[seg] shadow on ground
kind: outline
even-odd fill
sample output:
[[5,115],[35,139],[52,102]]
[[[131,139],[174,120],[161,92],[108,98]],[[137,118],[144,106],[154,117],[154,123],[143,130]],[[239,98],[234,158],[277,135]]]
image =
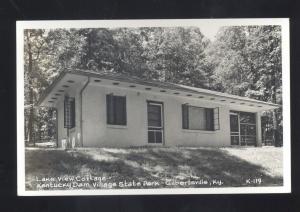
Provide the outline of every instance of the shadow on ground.
[[[87,150],[74,150],[70,151],[56,150],[26,150],[26,188],[29,190],[36,189],[36,178],[40,179],[44,177],[72,176],[82,175],[103,176],[110,182],[122,182],[126,181],[131,182],[159,182],[158,188],[167,187],[212,187],[265,186],[278,186],[282,185],[283,181],[282,177],[273,177],[266,174],[266,170],[262,167],[228,154],[220,149],[210,149],[176,148],[172,149],[164,148],[142,148],[140,149],[128,149],[112,151],[101,149],[91,150],[92,153]],[[178,184],[168,185],[165,184],[166,179],[171,179],[179,182],[196,181],[204,180],[211,182],[221,180],[223,184],[196,184],[191,185],[187,183],[183,185]],[[157,186],[149,186],[148,188],[157,188]],[[91,189],[91,186],[82,189]],[[146,188],[142,187],[134,188]]]

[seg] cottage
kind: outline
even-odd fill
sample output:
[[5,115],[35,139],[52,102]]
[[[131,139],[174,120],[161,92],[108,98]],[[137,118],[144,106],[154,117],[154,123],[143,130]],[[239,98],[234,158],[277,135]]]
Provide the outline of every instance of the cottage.
[[42,96],[39,102],[40,106],[57,108],[57,136],[58,146],[62,146],[62,140],[70,141],[71,147],[122,147],[151,145],[158,146],[214,146],[249,145],[260,146],[262,141],[261,124],[261,111],[277,109],[279,105],[252,99],[199,88],[170,83],[164,83],[156,81],[148,81],[138,78],[125,76],[120,74],[107,74],[90,71],[76,70],[62,72]]

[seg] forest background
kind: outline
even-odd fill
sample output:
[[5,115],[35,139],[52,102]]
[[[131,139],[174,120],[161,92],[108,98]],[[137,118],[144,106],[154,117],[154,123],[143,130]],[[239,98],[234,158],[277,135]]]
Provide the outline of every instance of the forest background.
[[[34,145],[38,142],[46,142],[55,140],[56,111],[52,108],[41,108],[37,106],[38,99],[43,92],[62,71],[79,69],[90,70],[105,73],[120,73],[145,79],[176,83],[228,93],[282,105],[282,65],[281,42],[281,26],[231,26],[221,27],[212,41],[204,35],[199,27],[152,27],[130,28],[53,29],[49,30],[39,29],[24,29],[24,43],[25,119],[25,145]],[[272,145],[282,146],[282,108],[273,111],[265,112],[262,119],[263,131],[263,138],[271,140]]]

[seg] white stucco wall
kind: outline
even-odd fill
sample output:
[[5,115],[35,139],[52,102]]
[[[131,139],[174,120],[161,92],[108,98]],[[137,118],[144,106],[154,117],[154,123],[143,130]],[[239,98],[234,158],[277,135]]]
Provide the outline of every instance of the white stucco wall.
[[[161,94],[145,91],[141,91],[134,89],[121,89],[117,87],[104,87],[99,85],[91,84],[85,88],[83,95],[83,146],[88,147],[113,147],[140,146],[149,145],[147,142],[147,100],[160,101],[164,103],[164,122],[165,132],[164,137],[166,146],[230,146],[229,109],[227,106],[188,97],[178,97],[165,94]],[[186,130],[182,129],[182,104],[189,103],[189,105],[212,108],[219,107],[220,121],[220,130],[212,131]],[[110,94],[126,96],[127,120],[127,126],[110,126],[106,124],[106,94]],[[60,108],[59,113],[59,120],[63,119],[63,115]],[[76,122],[76,126],[79,126],[79,122]],[[76,102],[80,103],[77,97]],[[78,113],[75,119],[79,118]]]

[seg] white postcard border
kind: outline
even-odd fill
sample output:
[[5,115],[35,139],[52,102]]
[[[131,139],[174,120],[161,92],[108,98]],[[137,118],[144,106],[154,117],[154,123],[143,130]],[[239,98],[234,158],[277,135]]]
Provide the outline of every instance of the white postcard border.
[[[171,195],[178,194],[230,194],[253,193],[291,193],[291,156],[290,111],[290,79],[289,28],[289,18],[276,18],[258,19],[254,19],[167,19],[145,20],[92,20],[62,21],[17,21],[16,28],[16,33],[17,71],[16,75],[17,85],[17,173],[17,191],[19,196],[54,196],[67,195],[71,196],[76,195],[154,195],[167,194]],[[25,191],[25,155],[24,132],[24,60],[23,56],[24,48],[24,40],[23,29],[36,29],[41,28],[45,29],[66,28],[105,28],[128,27],[160,27],[191,26],[196,26],[200,24],[209,26],[215,24],[225,26],[236,25],[234,26],[251,25],[280,25],[282,28],[282,73],[283,107],[283,135],[284,139],[283,150],[283,186],[265,187],[241,187],[219,188],[169,188],[147,189],[132,189],[88,190],[70,190],[40,191]]]

